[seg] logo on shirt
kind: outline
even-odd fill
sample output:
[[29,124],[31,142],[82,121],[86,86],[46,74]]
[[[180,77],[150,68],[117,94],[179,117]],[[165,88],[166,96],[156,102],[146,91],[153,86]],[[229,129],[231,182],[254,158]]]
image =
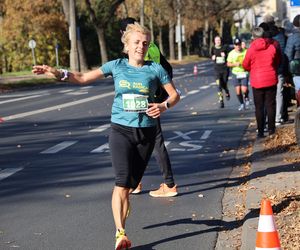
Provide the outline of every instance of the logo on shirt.
[[142,86],[144,85],[140,82],[136,82],[130,83],[129,81],[125,80],[121,80],[119,83],[119,87],[122,88],[132,89],[136,89],[141,93],[149,93],[149,88],[146,86]]

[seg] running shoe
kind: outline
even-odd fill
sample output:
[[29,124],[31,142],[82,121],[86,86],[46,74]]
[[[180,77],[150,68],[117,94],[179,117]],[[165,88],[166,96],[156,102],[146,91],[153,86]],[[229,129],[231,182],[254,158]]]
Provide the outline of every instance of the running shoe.
[[142,183],[140,182],[137,187],[133,192],[130,193],[132,194],[138,194],[142,192]]
[[245,108],[245,104],[241,104],[238,109],[240,111],[244,110]]
[[124,229],[118,229],[116,233],[116,239],[115,250],[126,250],[130,248],[131,246],[131,242],[128,238],[126,234]]
[[149,195],[153,197],[172,197],[177,195],[178,194],[177,189],[177,185],[174,185],[174,187],[170,188],[164,183],[162,183],[159,189],[152,191],[149,192]]
[[230,99],[230,93],[229,92],[225,94],[226,100],[229,101]]
[[246,99],[245,102],[245,108],[248,109],[249,109],[250,103],[249,99]]
[[219,107],[222,108],[224,108],[224,102],[222,101],[219,102]]

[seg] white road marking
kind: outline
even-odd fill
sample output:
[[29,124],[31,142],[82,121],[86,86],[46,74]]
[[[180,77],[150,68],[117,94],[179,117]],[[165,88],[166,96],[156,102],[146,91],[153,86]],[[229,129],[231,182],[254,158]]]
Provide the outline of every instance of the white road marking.
[[192,73],[190,74],[186,74],[181,76],[175,77],[173,77],[173,80],[176,80],[190,76],[191,76],[195,75]]
[[15,102],[24,100],[31,99],[43,96],[45,95],[33,95],[31,96],[21,97],[19,98],[11,99],[3,101],[0,101],[0,104]]
[[114,95],[114,92],[110,92],[103,94],[94,96],[71,102],[62,104],[61,105],[57,105],[50,107],[37,110],[33,111],[26,112],[18,114],[6,116],[1,118],[5,121],[7,121],[25,117],[30,116],[41,113],[57,110],[68,107],[84,103],[92,101],[103,98],[109,96]]
[[68,92],[67,95],[81,95],[88,94],[88,92],[86,91],[77,91],[75,92]]
[[[0,99],[9,98],[22,97],[27,96],[31,96],[33,95],[30,91],[30,93],[14,94],[12,94],[0,95]],[[35,91],[34,94],[35,95],[48,94],[49,94],[49,91],[47,90],[43,90],[45,91]]]
[[190,91],[186,94],[188,95],[195,94],[201,91],[199,90],[194,90]]
[[74,91],[71,89],[67,89],[69,90],[62,90],[58,92],[60,93],[66,93]]
[[110,126],[110,124],[105,124],[103,125],[91,130],[88,131],[90,132],[102,132],[109,128]]
[[41,152],[41,154],[53,154],[58,152],[78,142],[79,141],[65,141],[63,142],[58,144],[48,149]]
[[24,168],[5,168],[7,169],[2,169],[4,170],[0,171],[0,181],[16,173],[17,172],[22,170]]
[[109,152],[109,144],[107,143],[104,144],[91,151],[91,153],[100,153]]
[[199,138],[202,140],[208,139],[208,138],[212,132],[212,130],[205,130],[205,131],[201,137]]
[[209,85],[204,85],[206,86],[201,86],[200,89],[206,89],[210,87]]

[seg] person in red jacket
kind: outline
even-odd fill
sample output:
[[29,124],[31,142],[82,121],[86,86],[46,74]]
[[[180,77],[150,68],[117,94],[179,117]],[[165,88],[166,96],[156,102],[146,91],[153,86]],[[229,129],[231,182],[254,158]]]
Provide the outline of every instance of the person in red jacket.
[[281,52],[278,43],[272,39],[264,37],[264,30],[260,27],[255,27],[252,32],[253,39],[243,61],[242,65],[244,69],[250,72],[250,83],[252,88],[258,132],[257,136],[260,138],[264,138],[265,116],[265,110],[267,111],[268,123],[268,129],[269,135],[273,135],[275,132],[276,99],[277,82],[278,82],[277,70],[279,65]]

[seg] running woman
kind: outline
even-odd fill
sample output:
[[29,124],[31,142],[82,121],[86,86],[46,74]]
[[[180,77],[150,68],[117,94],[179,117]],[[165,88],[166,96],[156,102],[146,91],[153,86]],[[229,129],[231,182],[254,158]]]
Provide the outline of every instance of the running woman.
[[[154,147],[157,130],[157,118],[164,112],[175,105],[180,98],[169,76],[160,64],[155,63],[151,61],[145,62],[144,60],[150,41],[150,31],[137,23],[128,25],[128,26],[121,39],[124,45],[124,52],[128,54],[128,58],[123,58],[111,61],[104,64],[99,68],[85,73],[73,72],[69,72],[66,70],[58,70],[52,67],[45,65],[38,65],[33,67],[33,73],[38,74],[46,74],[61,80],[67,81],[80,84],[86,84],[105,77],[112,76],[114,80],[115,95],[112,107],[111,122],[111,129],[109,139],[109,145],[112,158],[112,163],[115,173],[115,184],[112,195],[112,210],[116,231],[116,235],[115,250],[123,250],[131,247],[131,242],[125,232],[125,224],[128,214],[130,206],[129,199],[129,194],[136,188],[142,177]],[[155,93],[161,83],[170,97],[165,101],[161,103],[155,103]]]

